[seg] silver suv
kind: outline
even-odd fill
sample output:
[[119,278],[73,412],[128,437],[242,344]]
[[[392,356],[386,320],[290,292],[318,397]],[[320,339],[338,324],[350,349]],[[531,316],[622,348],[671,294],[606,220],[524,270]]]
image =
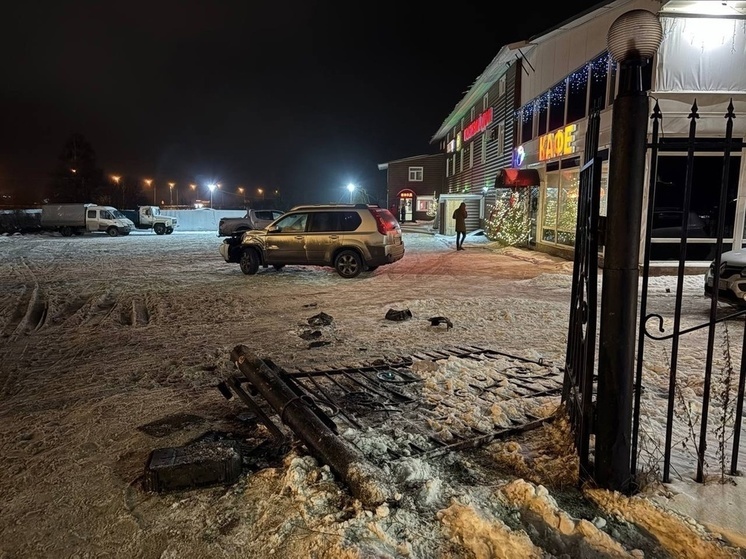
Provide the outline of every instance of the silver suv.
[[274,221],[264,229],[248,231],[241,236],[226,238],[218,249],[226,262],[239,264],[243,273],[249,275],[256,274],[260,266],[273,266],[277,271],[288,265],[309,265],[334,267],[342,278],[354,278],[364,271],[371,271],[382,265],[393,263],[402,258],[405,252],[399,223],[390,211],[376,205],[360,204],[339,204],[335,205],[308,205],[295,207]]

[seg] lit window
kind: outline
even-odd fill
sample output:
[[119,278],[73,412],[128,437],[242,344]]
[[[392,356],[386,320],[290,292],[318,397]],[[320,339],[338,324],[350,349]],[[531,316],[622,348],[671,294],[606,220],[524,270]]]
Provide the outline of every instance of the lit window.
[[409,167],[409,182],[423,182],[423,167]]
[[416,211],[421,212],[430,212],[433,208],[436,202],[432,196],[418,196],[416,203]]

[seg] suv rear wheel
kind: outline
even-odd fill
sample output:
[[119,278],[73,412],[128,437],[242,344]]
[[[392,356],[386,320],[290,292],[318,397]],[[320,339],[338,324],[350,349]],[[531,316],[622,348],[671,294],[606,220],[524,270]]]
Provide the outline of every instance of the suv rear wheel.
[[259,266],[259,258],[257,252],[252,248],[247,248],[242,252],[239,263],[242,272],[247,275],[253,275],[257,273]]
[[359,254],[352,250],[344,250],[337,255],[334,264],[334,266],[339,275],[344,278],[353,278],[359,275],[363,268],[363,263]]

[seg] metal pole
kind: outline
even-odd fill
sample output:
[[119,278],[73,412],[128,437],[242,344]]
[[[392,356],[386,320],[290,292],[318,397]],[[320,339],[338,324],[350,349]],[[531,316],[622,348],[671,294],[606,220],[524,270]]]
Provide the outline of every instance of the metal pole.
[[620,64],[620,89],[613,105],[611,144],[609,171],[607,223],[600,319],[599,364],[597,407],[597,426],[595,452],[595,478],[601,487],[628,493],[631,487],[631,431],[636,329],[638,298],[639,260],[648,113],[648,97],[642,86],[642,60],[632,60]]
[[382,470],[370,463],[358,449],[337,434],[311,409],[306,401],[286,383],[265,363],[250,351],[247,346],[238,345],[231,352],[231,359],[244,375],[278,413],[282,422],[289,426],[301,439],[310,452],[318,459],[329,466],[350,488],[354,496],[367,506],[377,506],[393,499],[393,494]]

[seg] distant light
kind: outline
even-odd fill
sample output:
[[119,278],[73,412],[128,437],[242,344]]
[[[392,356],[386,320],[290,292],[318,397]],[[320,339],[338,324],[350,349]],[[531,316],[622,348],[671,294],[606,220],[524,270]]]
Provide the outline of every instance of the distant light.
[[351,193],[356,189],[356,187],[353,183],[349,183],[347,186],[347,190]]
[[212,193],[217,187],[217,185],[215,184],[208,184],[208,188]]

